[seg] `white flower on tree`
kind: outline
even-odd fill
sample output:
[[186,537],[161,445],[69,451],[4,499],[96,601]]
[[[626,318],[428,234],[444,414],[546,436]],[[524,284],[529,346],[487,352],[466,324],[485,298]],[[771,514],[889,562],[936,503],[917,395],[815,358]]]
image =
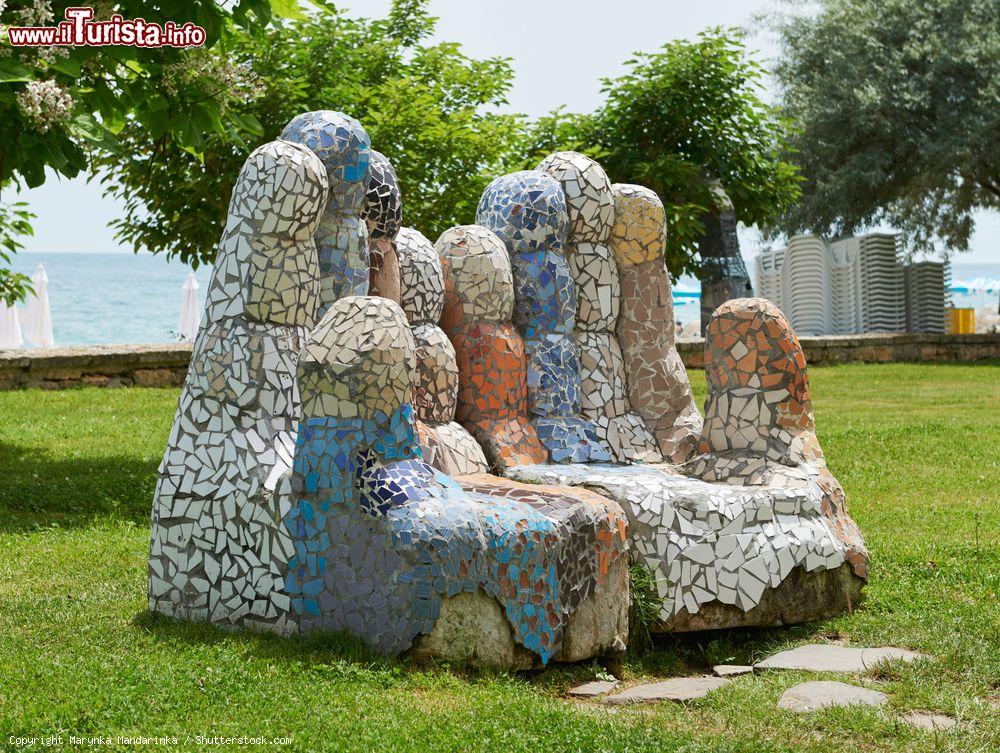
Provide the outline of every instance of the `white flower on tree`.
[[23,113],[31,120],[39,131],[46,132],[51,126],[67,119],[74,106],[74,100],[67,90],[51,80],[28,82],[24,89],[16,95],[18,104]]
[[[51,3],[46,0],[35,0],[32,4],[20,10],[18,15],[22,26],[46,26],[51,24],[54,20],[54,14],[52,10]],[[6,0],[0,1],[0,13],[2,13]]]

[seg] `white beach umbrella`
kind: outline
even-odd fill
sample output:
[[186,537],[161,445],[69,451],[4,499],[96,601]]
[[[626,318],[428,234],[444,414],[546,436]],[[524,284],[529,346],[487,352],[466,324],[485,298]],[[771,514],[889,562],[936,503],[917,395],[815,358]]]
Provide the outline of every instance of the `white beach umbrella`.
[[23,340],[19,317],[17,311],[14,307],[9,305],[4,301],[0,299],[0,349],[12,349],[21,347],[23,344]]
[[178,329],[178,341],[194,343],[197,336],[200,322],[200,310],[197,292],[200,287],[193,272],[189,272],[183,286],[183,298]]
[[47,288],[49,280],[47,276],[43,265],[39,264],[31,277],[31,281],[34,292],[29,299],[24,312],[24,338],[35,346],[45,348],[54,347],[51,312]]

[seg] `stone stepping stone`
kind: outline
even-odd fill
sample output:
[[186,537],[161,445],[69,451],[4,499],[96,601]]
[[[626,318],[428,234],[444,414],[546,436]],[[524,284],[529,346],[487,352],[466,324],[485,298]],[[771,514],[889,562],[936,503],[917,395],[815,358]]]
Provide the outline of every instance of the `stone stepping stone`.
[[900,715],[901,720],[915,727],[933,731],[953,728],[958,724],[957,720],[949,716],[929,712],[911,711]]
[[620,684],[617,680],[607,681],[598,681],[594,680],[572,688],[566,692],[570,696],[580,698],[591,698],[611,692]]
[[894,647],[881,647],[877,648],[863,649],[862,660],[866,669],[870,669],[878,664],[886,661],[899,660],[910,662],[920,659],[929,658],[926,654]]
[[777,702],[778,708],[800,713],[809,712],[824,708],[860,705],[877,707],[883,705],[889,698],[884,693],[836,681],[810,681],[793,686],[782,693]]
[[743,675],[751,673],[754,669],[753,666],[745,665],[717,665],[713,667],[713,672],[720,677],[730,677]]
[[926,658],[924,654],[893,647],[867,648],[858,648],[824,644],[810,644],[793,649],[780,652],[754,665],[754,670],[777,669],[786,669],[825,672],[846,672],[857,673],[862,672],[884,661],[898,659],[910,661],[920,658]]
[[688,677],[672,678],[661,682],[640,684],[615,695],[609,696],[604,699],[604,703],[616,705],[633,703],[652,702],[664,700],[684,701],[702,698],[726,684],[729,680],[725,678],[709,676]]

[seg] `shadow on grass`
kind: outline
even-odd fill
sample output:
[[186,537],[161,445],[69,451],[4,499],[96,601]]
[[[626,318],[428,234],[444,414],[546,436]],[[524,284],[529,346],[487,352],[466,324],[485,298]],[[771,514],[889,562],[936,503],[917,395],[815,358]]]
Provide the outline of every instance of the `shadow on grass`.
[[231,629],[207,622],[191,622],[145,611],[136,614],[130,622],[133,626],[166,643],[239,646],[255,655],[278,661],[317,663],[327,663],[333,658],[367,665],[388,667],[395,663],[376,653],[359,638],[346,633],[326,633],[307,636],[286,636],[249,629]]
[[144,459],[122,453],[98,457],[56,457],[32,448],[0,442],[0,466],[3,477],[0,483],[0,532],[23,532],[53,527],[70,528],[82,527],[107,519],[140,523],[148,521],[155,484],[158,459]]
[[[419,675],[436,671],[459,679],[470,680],[512,677],[510,673],[492,669],[456,668],[444,663],[413,661],[405,657],[395,658],[387,657],[376,652],[360,638],[343,632],[285,636],[249,629],[226,628],[205,622],[194,623],[144,611],[136,614],[131,621],[133,627],[170,646],[184,645],[205,647],[222,646],[239,651],[254,658],[278,664],[298,665],[332,678],[364,679],[373,683],[386,682],[396,678]],[[527,680],[533,673],[518,675]]]
[[[376,684],[429,673],[470,682],[494,680],[499,677],[525,683],[537,690],[561,697],[569,687],[596,678],[611,679],[602,661],[594,659],[574,664],[551,664],[546,668],[514,673],[492,669],[456,668],[444,663],[413,662],[405,657],[389,658],[375,652],[361,639],[346,633],[324,633],[305,636],[285,636],[245,629],[229,629],[207,623],[193,623],[141,611],[131,621],[135,628],[170,646],[224,647],[263,661],[286,665],[298,665],[329,678],[357,679]],[[742,628],[654,637],[652,647],[640,655],[630,651],[625,658],[626,679],[645,677],[661,678],[697,674],[711,674],[715,664],[751,664],[793,644],[815,636],[817,623],[773,628]]]

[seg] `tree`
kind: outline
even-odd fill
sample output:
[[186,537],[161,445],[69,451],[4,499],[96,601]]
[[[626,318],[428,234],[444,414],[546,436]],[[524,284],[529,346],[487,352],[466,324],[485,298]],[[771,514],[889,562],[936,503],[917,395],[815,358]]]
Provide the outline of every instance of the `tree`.
[[993,0],[821,0],[818,14],[811,16],[785,15],[776,23],[784,53],[775,70],[785,114],[798,126],[790,145],[804,177],[802,198],[772,229],[791,233],[804,230],[837,236],[882,223],[897,227],[910,251],[935,249],[966,250],[974,226],[973,211],[1000,208],[1000,6]]
[[455,43],[427,44],[436,20],[427,13],[427,0],[395,0],[385,19],[354,19],[331,7],[258,36],[241,34],[224,49],[213,50],[206,65],[231,64],[251,73],[252,86],[226,104],[232,128],[211,131],[195,152],[169,133],[152,131],[138,119],[127,123],[118,137],[130,158],[122,160],[110,152],[96,161],[111,192],[125,200],[126,213],[116,224],[119,239],[196,264],[211,262],[225,218],[232,183],[248,153],[261,143],[274,139],[295,115],[312,109],[337,109],[359,119],[371,137],[373,145],[394,163],[403,195],[404,221],[433,237],[451,225],[472,222],[479,196],[488,181],[518,158],[525,126],[519,117],[489,113],[488,108],[502,104],[513,77],[509,62],[501,58],[477,60],[466,57]]
[[760,98],[763,70],[747,53],[739,30],[715,28],[702,33],[696,41],[678,40],[667,43],[656,53],[637,54],[627,62],[628,72],[619,78],[603,80],[606,103],[590,116],[568,115],[558,112],[538,122],[531,136],[532,151],[549,151],[553,146],[579,147],[599,159],[613,181],[639,183],[656,191],[665,204],[668,225],[666,259],[671,274],[698,273],[700,264],[696,256],[706,216],[720,209],[715,181],[719,180],[735,206],[736,219],[748,225],[771,222],[792,205],[798,194],[797,168],[782,154],[788,150],[787,123]]
[[[230,16],[210,2],[175,0],[159,4],[163,16],[191,19],[211,30],[206,49],[138,51],[126,48],[82,49],[30,72],[0,67],[14,86],[47,76],[73,99],[72,107],[46,130],[0,88],[0,109],[6,102],[22,139],[2,173],[34,186],[44,178],[44,165],[71,177],[85,169],[125,202],[125,214],[114,223],[119,240],[195,264],[210,262],[225,219],[231,185],[250,150],[276,136],[293,116],[308,109],[339,109],[359,119],[396,167],[404,199],[404,221],[433,237],[450,225],[472,222],[480,193],[491,178],[515,167],[536,165],[541,157],[557,148],[576,148],[599,158],[615,181],[644,183],[658,192],[668,207],[668,261],[674,274],[696,270],[702,218],[715,208],[711,179],[720,178],[737,207],[737,219],[750,224],[768,221],[784,210],[796,195],[795,169],[778,155],[785,148],[783,123],[759,98],[761,69],[748,58],[737,32],[712,29],[694,42],[671,42],[655,53],[635,56],[625,76],[604,82],[608,102],[592,114],[554,113],[529,129],[521,116],[497,114],[514,77],[508,59],[471,59],[454,43],[429,44],[436,23],[427,10],[428,0],[395,0],[384,19],[354,19],[319,0],[312,15],[302,14],[293,0],[239,0]],[[126,17],[145,2],[118,3]],[[297,17],[282,22],[271,15],[277,12]],[[20,148],[30,139],[41,151]]]
[[[89,169],[97,153],[127,158],[117,137],[126,126],[139,126],[151,132],[170,135],[172,142],[197,153],[203,133],[229,129],[237,125],[249,128],[253,123],[228,120],[221,97],[205,95],[212,78],[206,74],[190,86],[171,88],[171,83],[183,75],[190,55],[207,54],[170,48],[102,47],[11,47],[5,31],[0,49],[0,190],[15,185],[33,187],[45,182],[47,171],[72,178]],[[287,0],[246,0],[225,4],[202,0],[169,0],[153,4],[140,0],[125,0],[113,3],[98,3],[97,19],[106,21],[114,11],[129,19],[137,17],[156,23],[191,21],[206,30],[206,49],[222,45],[237,28],[257,32],[273,21],[275,13],[298,13],[296,4]],[[28,279],[5,269],[11,255],[20,248],[19,236],[30,233],[30,217],[23,205],[0,205],[0,299],[13,303],[29,291]],[[76,1],[14,0],[0,4],[5,24],[15,26],[50,26],[63,20],[66,7],[81,5]]]

